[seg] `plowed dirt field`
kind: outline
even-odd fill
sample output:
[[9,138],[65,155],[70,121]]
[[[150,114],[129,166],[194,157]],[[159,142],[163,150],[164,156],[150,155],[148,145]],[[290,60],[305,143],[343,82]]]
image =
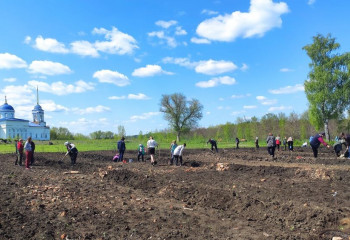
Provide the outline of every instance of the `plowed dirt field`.
[[148,155],[146,163],[135,161],[137,152],[126,151],[125,159],[134,159],[129,163],[117,163],[110,161],[116,153],[111,151],[91,152],[80,152],[75,166],[71,167],[69,158],[61,161],[63,154],[55,153],[36,153],[36,161],[30,170],[14,165],[15,154],[0,154],[1,173],[0,192],[0,239],[175,239],[331,239],[336,236],[349,240],[350,214],[350,160],[336,158],[334,153],[324,148],[320,150],[319,158],[315,160],[309,148],[296,148],[294,152],[280,151],[276,153],[277,159],[270,159],[265,148],[248,149],[219,149],[219,153],[214,154],[208,149],[194,150],[184,149],[184,166],[168,166],[169,150],[156,151],[157,165],[152,168]]

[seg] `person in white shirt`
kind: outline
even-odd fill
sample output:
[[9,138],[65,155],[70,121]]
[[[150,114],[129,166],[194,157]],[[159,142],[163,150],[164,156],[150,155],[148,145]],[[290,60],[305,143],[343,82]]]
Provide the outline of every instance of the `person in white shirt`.
[[151,163],[153,167],[157,163],[154,156],[155,152],[155,148],[159,146],[158,145],[156,141],[154,140],[152,136],[150,136],[150,138],[147,142],[147,148],[149,153],[151,157]]
[[183,145],[180,145],[175,148],[173,156],[174,156],[175,164],[177,167],[178,165],[178,160],[180,160],[179,166],[182,166],[183,162],[182,155],[184,148],[185,150],[186,144],[185,142]]

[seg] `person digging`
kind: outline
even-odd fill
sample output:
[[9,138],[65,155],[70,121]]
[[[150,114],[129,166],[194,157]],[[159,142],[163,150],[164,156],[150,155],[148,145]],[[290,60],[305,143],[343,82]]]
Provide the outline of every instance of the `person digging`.
[[78,156],[78,151],[74,144],[73,143],[65,142],[64,145],[66,146],[67,150],[67,152],[62,160],[68,155],[70,156],[71,160],[71,164],[72,166],[76,164],[77,154]]

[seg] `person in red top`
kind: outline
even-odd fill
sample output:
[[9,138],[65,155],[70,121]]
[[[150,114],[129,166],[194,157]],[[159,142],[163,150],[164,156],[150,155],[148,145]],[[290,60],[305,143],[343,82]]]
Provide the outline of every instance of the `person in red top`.
[[17,143],[17,158],[15,162],[15,165],[20,165],[20,166],[22,165],[23,157],[23,150],[24,148],[23,141],[24,140],[20,139],[19,140]]
[[319,133],[321,134],[316,134],[312,139],[310,143],[311,146],[313,151],[314,157],[317,158],[318,153],[318,149],[321,143],[328,148],[330,148],[330,146],[322,139],[325,137],[325,133]]

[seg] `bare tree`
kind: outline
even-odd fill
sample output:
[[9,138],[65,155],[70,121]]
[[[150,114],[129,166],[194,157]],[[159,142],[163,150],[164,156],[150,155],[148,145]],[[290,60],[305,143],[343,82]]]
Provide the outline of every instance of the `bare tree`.
[[187,100],[183,94],[179,93],[175,93],[170,95],[163,95],[160,104],[160,111],[164,113],[164,118],[168,121],[171,128],[176,132],[177,136],[177,141],[180,142],[180,135],[185,132],[196,126],[198,122],[202,117],[202,111],[203,107],[197,99]]

